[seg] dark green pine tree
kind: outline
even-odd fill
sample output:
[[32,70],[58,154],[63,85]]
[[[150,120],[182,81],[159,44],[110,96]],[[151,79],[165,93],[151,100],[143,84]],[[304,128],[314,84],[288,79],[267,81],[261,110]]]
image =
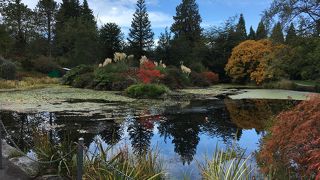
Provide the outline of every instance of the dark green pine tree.
[[169,57],[170,56],[169,51],[171,43],[171,34],[167,27],[165,28],[165,32],[160,34],[159,41],[157,46],[156,51],[157,58],[162,59],[164,63],[168,63]]
[[249,35],[248,34],[248,39],[253,40],[257,39],[256,38],[256,34],[253,28],[252,27],[251,25]]
[[37,5],[36,7],[38,26],[39,29],[43,34],[44,32],[47,40],[47,55],[51,56],[52,48],[52,42],[53,38],[52,37],[53,31],[55,24],[55,17],[58,10],[58,4],[53,0],[40,0]]
[[107,58],[113,58],[115,52],[119,52],[122,51],[123,47],[123,34],[121,33],[121,29],[117,24],[113,23],[106,23],[100,30],[99,37],[99,41],[101,49],[102,53],[103,51],[102,58],[102,59]]
[[286,43],[291,45],[294,44],[295,41],[297,37],[296,31],[293,23],[291,23],[289,28],[287,32],[286,39]]
[[133,20],[132,21],[128,40],[130,48],[132,52],[135,56],[139,58],[143,55],[147,55],[146,54],[152,47],[154,43],[153,39],[154,35],[151,28],[151,22],[149,21],[149,17],[147,11],[145,0],[138,0],[136,6],[136,10],[133,16]]
[[270,37],[273,42],[280,43],[284,43],[284,36],[282,31],[282,27],[280,22],[277,22],[272,31],[271,37]]
[[182,3],[177,6],[176,9],[176,15],[173,17],[174,21],[173,26],[172,24],[171,30],[174,34],[174,39],[184,38],[191,43],[191,46],[195,46],[195,45],[201,38],[202,29],[200,25],[202,21],[199,11],[198,5],[196,4],[195,0],[182,0]]
[[200,25],[202,21],[197,3],[193,0],[182,0],[181,4],[176,7],[176,14],[173,18],[174,22],[171,27],[171,31],[173,32],[174,36],[172,41],[172,45],[170,49],[172,56],[170,59],[170,64],[176,65],[180,65],[181,61],[187,65],[193,65],[201,66],[203,53],[200,53],[199,49],[203,49],[204,45],[202,42],[202,29]]
[[32,34],[35,33],[35,29],[33,21],[34,17],[34,12],[30,9],[25,4],[20,1],[22,0],[10,0],[12,1],[8,1],[5,3],[1,3],[0,12],[2,16],[1,18],[4,24],[10,33],[11,36],[14,37],[14,53],[19,56],[21,56],[25,55],[26,50],[27,46]]
[[96,24],[94,14],[93,16],[93,12],[89,7],[87,0],[84,0],[83,3],[83,5],[81,7],[80,12],[82,19],[93,23]]
[[256,40],[265,39],[267,38],[267,31],[265,26],[262,20],[259,22],[259,23],[256,33]]
[[236,27],[236,35],[238,36],[238,40],[241,42],[247,39],[247,35],[245,22],[243,14],[240,14],[240,17],[238,23]]

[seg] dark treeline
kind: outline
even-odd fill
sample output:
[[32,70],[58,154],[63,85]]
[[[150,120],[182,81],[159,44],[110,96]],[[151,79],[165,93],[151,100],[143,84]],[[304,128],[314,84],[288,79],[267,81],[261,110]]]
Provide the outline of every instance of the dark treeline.
[[119,26],[114,23],[107,23],[98,28],[96,19],[86,0],[63,0],[60,4],[52,0],[39,0],[36,8],[32,10],[19,0],[0,0],[0,10],[2,17],[0,24],[0,55],[21,64],[23,68],[30,69],[34,66],[54,65],[72,67],[82,64],[97,64],[103,62],[105,58],[113,58],[114,52],[123,52],[134,55],[136,59],[140,59],[143,54],[154,60],[160,60],[169,65],[178,65],[183,64],[188,65],[194,72],[201,72],[206,69],[219,73],[221,80],[229,80],[225,73],[225,67],[234,47],[246,40],[270,39],[275,43],[279,43],[287,45],[291,48],[287,62],[282,65],[286,71],[286,78],[293,79],[317,79],[320,75],[320,42],[319,38],[320,28],[320,2],[312,0],[305,1],[299,0],[292,3],[288,0],[275,0],[265,12],[256,30],[251,27],[248,33],[244,14],[229,18],[223,24],[206,29],[200,26],[202,20],[196,0],[183,0],[176,8],[176,13],[173,17],[174,22],[171,26],[166,28],[159,38],[159,42],[155,45],[151,24],[149,18],[145,0],[137,0],[136,10],[133,16],[131,27],[126,39]]

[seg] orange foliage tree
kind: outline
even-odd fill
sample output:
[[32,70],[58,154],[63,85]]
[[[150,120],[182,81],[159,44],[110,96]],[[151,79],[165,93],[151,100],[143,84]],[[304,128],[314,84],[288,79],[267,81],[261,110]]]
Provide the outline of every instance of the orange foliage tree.
[[280,169],[287,169],[291,172],[295,172],[295,178],[307,177],[313,179],[320,179],[320,95],[314,95],[309,97],[311,99],[302,102],[292,109],[281,113],[276,117],[274,126],[270,129],[270,136],[265,138],[258,156],[258,161],[261,165],[264,172],[276,172]]
[[279,60],[279,57],[276,57],[280,54],[281,50],[285,48],[285,45],[281,45],[279,44],[275,45],[270,41],[265,39],[257,41],[252,40],[248,40],[241,43],[233,49],[231,57],[229,59],[225,69],[228,75],[233,78],[234,81],[240,82],[249,80],[254,80],[257,84],[261,84],[264,81],[268,79],[272,79],[274,76],[273,70],[270,67],[274,60]]

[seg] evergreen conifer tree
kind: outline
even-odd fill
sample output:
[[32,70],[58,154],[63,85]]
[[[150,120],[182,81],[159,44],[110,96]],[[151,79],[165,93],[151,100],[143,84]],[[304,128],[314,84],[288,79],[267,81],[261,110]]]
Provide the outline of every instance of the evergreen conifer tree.
[[99,38],[100,45],[103,53],[102,55],[103,57],[101,58],[113,58],[115,52],[118,52],[122,50],[123,42],[123,36],[121,32],[121,29],[117,24],[113,23],[107,23],[100,29]]
[[296,39],[297,37],[296,31],[293,23],[291,23],[289,28],[287,32],[286,39],[286,43],[292,45]]
[[241,42],[247,39],[247,34],[246,29],[245,22],[243,14],[240,14],[239,22],[238,23],[236,27],[236,33],[240,42]]
[[248,39],[253,40],[257,39],[256,38],[256,34],[253,28],[252,27],[251,25],[249,35],[248,34]]
[[43,34],[44,32],[47,40],[48,48],[48,55],[51,56],[52,48],[52,36],[55,23],[55,18],[58,8],[58,7],[57,3],[53,0],[40,0],[37,5],[36,8],[38,25],[38,28]]
[[174,39],[184,38],[191,43],[193,47],[195,43],[201,39],[202,28],[201,28],[200,24],[202,21],[199,11],[198,5],[196,4],[195,0],[182,0],[181,4],[177,6],[176,11],[176,15],[173,17],[174,21],[173,26],[172,24],[171,30],[174,34]]
[[274,27],[272,31],[271,37],[270,37],[273,42],[280,43],[284,43],[284,36],[282,31],[282,27],[279,21]]
[[150,50],[154,43],[153,38],[154,34],[152,31],[151,26],[151,22],[149,21],[149,17],[147,11],[145,0],[138,0],[136,6],[136,10],[133,16],[133,18],[129,34],[128,42],[131,49],[131,50],[135,56],[139,58],[143,55],[145,55],[148,50]]
[[202,21],[201,17],[199,13],[199,9],[197,4],[195,0],[182,0],[181,4],[176,7],[176,14],[173,18],[174,22],[171,27],[171,31],[172,31],[174,35],[172,43],[171,50],[172,57],[170,60],[170,64],[179,65],[183,60],[183,63],[189,65],[193,64],[201,67],[202,59],[203,54],[199,53],[196,49],[202,49],[204,45],[202,42],[202,29],[200,25]]
[[262,20],[259,22],[259,23],[256,33],[256,40],[265,39],[267,38],[267,33],[266,28]]

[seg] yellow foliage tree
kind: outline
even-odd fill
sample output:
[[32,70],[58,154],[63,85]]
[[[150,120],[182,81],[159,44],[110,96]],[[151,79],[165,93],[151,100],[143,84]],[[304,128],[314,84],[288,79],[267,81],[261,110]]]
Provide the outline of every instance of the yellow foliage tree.
[[268,40],[264,39],[259,41],[249,40],[245,41],[241,43],[233,49],[231,57],[229,59],[225,69],[227,73],[233,80],[237,82],[241,82],[249,80],[249,79],[254,81],[258,84],[260,84],[264,81],[268,79],[272,79],[274,76],[274,70],[270,67],[274,60],[278,60],[282,59],[278,57],[282,49],[283,49],[287,46],[279,44],[274,44]]

